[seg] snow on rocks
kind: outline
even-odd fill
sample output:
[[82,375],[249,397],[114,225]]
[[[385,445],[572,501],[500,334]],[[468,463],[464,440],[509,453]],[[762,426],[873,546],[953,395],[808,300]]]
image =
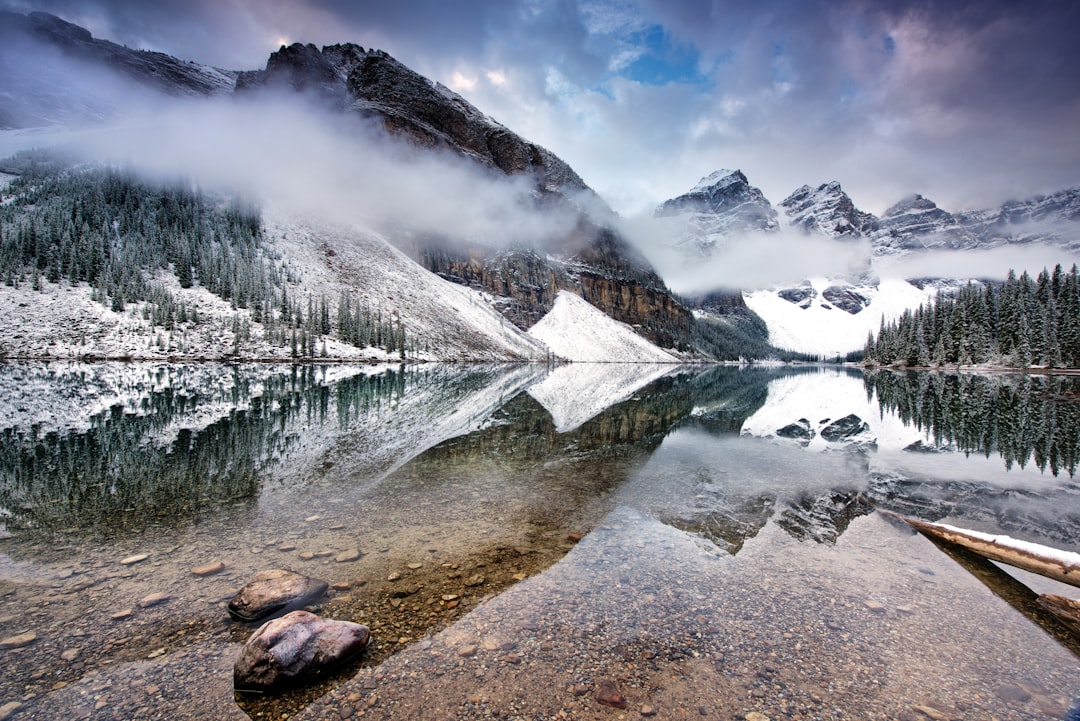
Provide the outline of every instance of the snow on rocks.
[[547,345],[557,357],[576,362],[657,363],[679,363],[680,359],[671,353],[662,349],[640,336],[629,326],[611,318],[575,294],[565,291],[560,291],[550,312],[528,331],[528,335]]

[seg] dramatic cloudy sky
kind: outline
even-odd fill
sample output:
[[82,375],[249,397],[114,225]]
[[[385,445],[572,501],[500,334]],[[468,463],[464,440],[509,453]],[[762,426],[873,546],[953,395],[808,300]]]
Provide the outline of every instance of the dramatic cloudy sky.
[[422,73],[451,87],[503,124],[561,155],[622,214],[633,214],[680,193],[717,168],[740,168],[776,204],[800,185],[839,180],[860,207],[879,213],[907,193],[920,192],[950,210],[978,207],[1080,184],[1080,3],[1070,0],[755,0],[387,0],[0,0],[0,6],[16,11],[47,10],[88,28],[98,37],[233,69],[256,69],[280,43],[351,41],[385,50]]

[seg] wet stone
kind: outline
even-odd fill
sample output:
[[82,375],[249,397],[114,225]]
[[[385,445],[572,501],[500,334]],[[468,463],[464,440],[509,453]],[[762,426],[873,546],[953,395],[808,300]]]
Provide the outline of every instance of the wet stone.
[[145,560],[150,556],[144,553],[129,556],[121,560],[119,564],[126,566],[132,565],[140,562]]
[[248,622],[264,620],[274,615],[294,610],[317,600],[325,594],[329,586],[326,581],[283,569],[272,569],[257,573],[249,581],[229,602],[227,608],[229,614],[235,621]]
[[12,701],[0,705],[0,721],[5,721],[10,718],[22,708],[22,703],[17,701]]
[[28,645],[37,640],[37,634],[33,631],[23,633],[0,639],[0,649],[11,649],[20,648]]
[[159,592],[157,593],[153,593],[146,596],[140,600],[138,605],[142,608],[147,608],[155,606],[170,600],[170,596],[165,593]]
[[1014,684],[1007,684],[996,689],[995,693],[1000,699],[1006,702],[1013,702],[1022,703],[1031,700],[1031,694],[1021,687]]
[[614,708],[623,709],[627,708],[627,701],[618,688],[614,681],[608,679],[604,679],[599,682],[594,698],[600,704]]
[[877,613],[885,613],[885,605],[875,600],[867,599],[863,603],[866,608],[872,612]]
[[340,553],[335,557],[335,561],[339,563],[349,562],[358,560],[361,556],[359,549],[349,549]]
[[272,692],[312,677],[347,660],[364,649],[371,641],[370,630],[365,626],[351,622],[324,619],[305,611],[294,611],[280,618],[268,622],[258,629],[246,643],[234,665],[234,688],[239,691]]
[[191,571],[192,574],[199,577],[204,577],[218,573],[224,570],[225,566],[223,562],[218,561],[216,562],[212,562],[195,567]]

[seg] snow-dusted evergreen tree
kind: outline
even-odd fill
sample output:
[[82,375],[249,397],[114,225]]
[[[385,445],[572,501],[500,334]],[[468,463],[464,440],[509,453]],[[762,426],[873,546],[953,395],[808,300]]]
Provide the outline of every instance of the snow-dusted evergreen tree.
[[1043,270],[1034,281],[1026,271],[1018,277],[1011,269],[999,291],[989,285],[967,284],[954,295],[939,293],[931,304],[904,313],[893,323],[882,323],[877,335],[869,337],[864,348],[867,365],[925,366],[962,365],[990,363],[1014,366],[1080,367],[1080,273],[1075,265],[1067,273],[1059,264],[1052,273]]

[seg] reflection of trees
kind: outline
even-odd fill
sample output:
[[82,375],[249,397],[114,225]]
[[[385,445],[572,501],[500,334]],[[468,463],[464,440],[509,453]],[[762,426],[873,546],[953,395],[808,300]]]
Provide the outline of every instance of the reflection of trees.
[[1023,468],[1032,460],[1041,471],[1049,470],[1055,477],[1063,471],[1074,477],[1080,458],[1080,404],[1075,399],[1080,380],[1074,377],[1025,375],[991,376],[960,374],[879,371],[866,373],[867,395],[876,394],[883,409],[896,413],[906,424],[914,425],[925,432],[935,445],[951,445],[966,453],[999,454],[1009,469],[1015,464]]
[[[329,385],[318,367],[293,366],[277,374],[249,376],[237,368],[226,399],[215,389],[177,391],[171,385],[149,393],[134,409],[119,404],[90,418],[90,430],[40,432],[35,428],[10,428],[0,432],[0,512],[8,529],[95,529],[105,532],[129,528],[182,523],[235,502],[250,502],[257,495],[265,469],[282,457],[299,441],[291,422],[317,427],[331,422],[345,429],[351,418],[375,409],[392,406],[402,397],[413,372],[393,369],[377,375],[359,375]],[[214,420],[197,428],[199,413],[218,405]]]

